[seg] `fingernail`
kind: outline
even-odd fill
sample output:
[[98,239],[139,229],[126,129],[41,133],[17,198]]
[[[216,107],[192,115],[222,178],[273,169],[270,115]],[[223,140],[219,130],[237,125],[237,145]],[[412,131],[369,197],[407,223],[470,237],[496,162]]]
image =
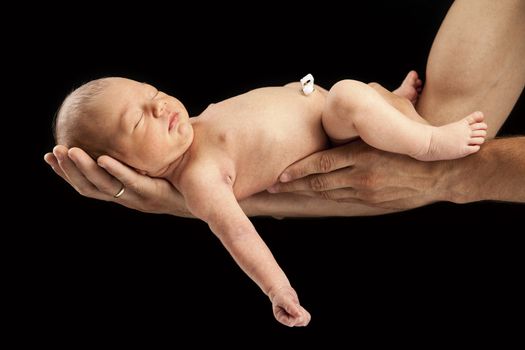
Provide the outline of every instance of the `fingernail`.
[[280,181],[283,182],[287,182],[291,180],[291,176],[287,173],[283,173],[280,177]]
[[105,165],[103,163],[99,162],[97,162],[98,166],[100,166],[100,167],[105,169]]
[[266,190],[270,193],[277,193],[278,191],[278,187],[277,185],[273,185]]

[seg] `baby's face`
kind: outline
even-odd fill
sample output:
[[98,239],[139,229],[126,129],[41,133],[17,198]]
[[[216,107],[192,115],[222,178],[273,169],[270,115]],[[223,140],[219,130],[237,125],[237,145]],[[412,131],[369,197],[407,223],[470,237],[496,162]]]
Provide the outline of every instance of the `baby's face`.
[[160,91],[150,85],[123,78],[110,78],[110,85],[98,96],[94,108],[94,112],[104,138],[108,140],[110,148],[109,155],[125,162],[138,170],[151,176],[162,176],[171,164],[187,150],[193,139],[193,132],[186,109],[179,100]]

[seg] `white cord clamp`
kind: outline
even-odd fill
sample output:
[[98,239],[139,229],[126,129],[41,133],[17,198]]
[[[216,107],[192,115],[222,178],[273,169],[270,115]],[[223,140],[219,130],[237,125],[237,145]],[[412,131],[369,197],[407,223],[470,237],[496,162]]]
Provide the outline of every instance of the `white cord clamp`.
[[308,74],[300,80],[300,82],[302,86],[302,90],[304,94],[304,95],[308,96],[309,95],[315,90],[314,85],[314,77],[311,75],[313,74]]

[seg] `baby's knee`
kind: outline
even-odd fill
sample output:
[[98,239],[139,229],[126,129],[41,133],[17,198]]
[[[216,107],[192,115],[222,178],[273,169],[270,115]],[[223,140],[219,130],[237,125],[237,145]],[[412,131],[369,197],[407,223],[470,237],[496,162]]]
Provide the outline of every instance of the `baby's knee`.
[[332,86],[327,97],[327,102],[330,108],[344,109],[345,110],[357,108],[364,103],[371,87],[362,82],[354,80],[341,80]]

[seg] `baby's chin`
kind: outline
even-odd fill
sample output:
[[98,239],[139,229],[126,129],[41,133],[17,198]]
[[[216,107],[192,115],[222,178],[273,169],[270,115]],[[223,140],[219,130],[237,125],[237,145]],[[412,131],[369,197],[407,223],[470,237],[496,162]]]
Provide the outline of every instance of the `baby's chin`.
[[166,164],[161,167],[156,169],[153,169],[149,171],[147,171],[142,175],[147,175],[151,177],[156,177],[163,178],[169,176],[168,171],[170,167],[170,164]]

